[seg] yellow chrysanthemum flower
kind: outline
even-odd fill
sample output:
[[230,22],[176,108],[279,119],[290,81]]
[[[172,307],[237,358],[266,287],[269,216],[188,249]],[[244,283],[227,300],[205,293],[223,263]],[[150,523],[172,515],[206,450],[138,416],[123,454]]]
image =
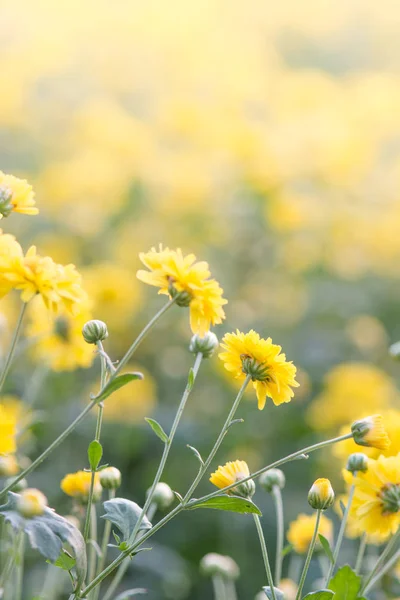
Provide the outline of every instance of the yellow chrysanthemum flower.
[[81,286],[81,278],[74,265],[61,265],[56,263],[49,257],[43,257],[37,254],[36,247],[32,246],[24,255],[21,247],[12,236],[0,232],[0,295],[3,296],[13,289],[21,290],[21,298],[24,303],[30,301],[36,294],[40,294],[46,307],[54,311],[62,304],[72,314],[79,312],[79,306],[81,302],[86,300],[86,295]]
[[[377,459],[379,455],[390,456],[396,456],[400,451],[400,411],[394,410],[390,410],[386,411],[382,411],[383,424],[391,444],[387,448],[381,449],[370,447],[366,447],[361,451],[369,457]],[[332,446],[332,453],[339,458],[345,460],[349,455],[360,451],[359,445],[355,443],[354,438],[350,438]],[[343,435],[349,432],[351,424],[340,429],[339,435]]]
[[47,507],[47,499],[42,492],[35,488],[28,488],[22,491],[17,501],[17,509],[20,514],[26,518],[31,518],[42,515]]
[[29,215],[35,215],[39,213],[38,209],[35,205],[34,193],[31,185],[25,180],[20,179],[12,175],[6,174],[0,171],[0,219],[8,216],[13,212]]
[[217,487],[221,489],[233,484],[237,483],[238,485],[227,492],[229,494],[234,494],[248,498],[254,495],[255,489],[255,484],[253,480],[249,480],[243,483],[240,482],[251,474],[249,468],[245,461],[237,460],[228,462],[223,466],[219,466],[217,470],[210,476],[210,482]]
[[[287,539],[297,553],[302,554],[307,552],[312,539],[315,527],[317,515],[300,514],[295,521],[290,523],[287,535]],[[318,531],[318,533],[322,534],[328,541],[332,541],[333,537],[333,524],[326,516],[322,514],[320,520]]]
[[234,333],[229,333],[224,336],[221,345],[225,352],[220,353],[219,357],[224,363],[225,368],[237,379],[245,380],[246,375],[251,375],[258,402],[258,407],[261,411],[265,405],[267,396],[271,398],[276,406],[290,401],[294,395],[292,388],[299,385],[296,379],[296,368],[291,362],[287,362],[285,354],[281,353],[281,346],[273,344],[271,338],[266,339],[260,338],[259,334],[252,330],[245,334],[238,331]]
[[16,420],[4,406],[5,405],[0,404],[0,455],[13,454],[16,450]]
[[353,434],[353,438],[357,445],[376,448],[383,451],[387,450],[390,446],[390,440],[384,426],[382,415],[373,415],[354,422],[351,426],[351,430]]
[[365,363],[351,362],[338,365],[332,369],[324,379],[324,390],[312,403],[308,412],[308,420],[312,426],[318,429],[328,429],[344,425],[350,420],[379,411],[383,408],[387,408],[389,403],[398,399],[398,392],[392,379],[382,370],[372,365]]
[[29,319],[26,329],[26,335],[30,338],[37,338],[32,348],[32,354],[38,362],[49,365],[54,371],[70,371],[79,367],[86,368],[90,367],[93,362],[95,355],[93,348],[86,343],[82,335],[82,329],[85,323],[92,318],[87,308],[82,310],[78,315],[72,316],[65,308],[61,308],[56,314],[47,311],[43,303],[34,298],[29,315]]
[[354,479],[355,489],[353,500],[350,511],[347,532],[350,537],[357,537],[366,532],[368,543],[383,543],[393,534],[397,531],[400,525],[400,453],[396,456],[388,457],[381,456],[376,460],[370,459],[368,463],[368,470],[364,472],[359,472]]
[[[83,502],[87,501],[89,493],[91,481],[91,472],[79,471],[78,472],[67,474],[61,482],[61,489],[68,495],[78,499]],[[101,497],[102,489],[100,482],[99,474],[97,472],[95,476],[93,497],[95,501]]]
[[159,250],[152,248],[150,252],[139,254],[140,259],[149,270],[138,270],[137,277],[143,282],[160,288],[159,293],[174,297],[178,295],[177,304],[190,307],[190,321],[192,332],[203,337],[213,325],[220,324],[225,317],[223,306],[228,302],[222,297],[223,291],[216,280],[210,278],[211,273],[207,262],[196,262],[196,257],[192,253],[184,257],[180,248],[175,251],[168,248],[163,249],[161,244]]

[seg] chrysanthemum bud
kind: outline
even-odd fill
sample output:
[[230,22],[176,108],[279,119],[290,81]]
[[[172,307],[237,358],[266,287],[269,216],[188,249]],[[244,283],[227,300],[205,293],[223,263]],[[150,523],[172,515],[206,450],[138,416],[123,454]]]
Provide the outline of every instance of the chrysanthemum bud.
[[200,570],[203,575],[211,577],[215,575],[219,575],[229,580],[235,580],[239,577],[240,573],[238,565],[231,557],[222,555],[215,553],[209,553],[203,557],[200,563]]
[[354,453],[349,456],[347,461],[346,470],[354,474],[359,471],[364,472],[368,471],[368,457],[363,453]]
[[10,477],[5,482],[7,487],[11,485],[12,485],[11,490],[12,491],[16,493],[20,493],[22,491],[27,489],[28,485],[27,480],[24,478],[13,484],[13,481],[17,478],[15,477]]
[[393,344],[389,347],[389,353],[392,357],[393,358],[399,360],[400,358],[400,341]]
[[[275,587],[274,588],[275,596],[276,600],[284,600],[284,593],[279,589]],[[273,596],[272,594],[271,587],[267,586],[266,586],[263,588],[266,596],[267,596],[269,600],[273,600]]]
[[[169,485],[160,481],[156,486],[155,489],[152,500],[157,506],[158,509],[163,510],[167,509],[173,502],[175,498],[174,494]],[[147,491],[148,495],[150,491],[150,487]]]
[[374,447],[383,450],[387,450],[391,443],[383,424],[383,419],[381,415],[374,415],[357,421],[352,424],[351,429],[355,443],[362,446]]
[[189,292],[185,291],[181,291],[177,290],[175,286],[175,282],[171,278],[168,288],[168,293],[170,294],[171,298],[175,299],[176,304],[181,307],[188,307],[192,300],[192,296]]
[[14,455],[10,454],[8,455],[0,455],[0,476],[10,476],[18,474],[19,468],[18,463]]
[[308,496],[308,501],[311,507],[317,510],[325,510],[330,507],[334,503],[335,495],[333,489],[329,480],[324,478],[320,478],[315,481],[310,490]]
[[13,209],[13,205],[11,201],[12,197],[12,191],[9,187],[5,186],[0,186],[0,214],[4,217],[8,217],[11,213]]
[[218,346],[219,342],[217,336],[213,332],[208,331],[203,338],[196,334],[192,337],[189,347],[190,352],[195,354],[202,353],[203,357],[206,358],[210,358]]
[[17,510],[23,517],[28,518],[32,518],[43,514],[47,506],[47,499],[42,492],[36,489],[32,488],[28,488],[22,491],[17,501]]
[[278,487],[279,489],[283,489],[286,481],[284,473],[279,469],[270,469],[261,475],[259,479],[260,486],[264,489],[269,493],[273,492],[274,487]]
[[84,326],[82,330],[82,334],[86,342],[90,344],[96,344],[97,342],[105,340],[108,336],[108,332],[107,325],[103,321],[99,320],[89,320]]
[[105,489],[112,489],[114,490],[119,488],[121,484],[121,472],[117,468],[113,467],[109,467],[104,469],[99,472],[99,478],[101,486]]
[[255,482],[251,479],[241,483],[239,481],[239,484],[233,488],[233,494],[244,497],[245,498],[252,498],[256,490]]

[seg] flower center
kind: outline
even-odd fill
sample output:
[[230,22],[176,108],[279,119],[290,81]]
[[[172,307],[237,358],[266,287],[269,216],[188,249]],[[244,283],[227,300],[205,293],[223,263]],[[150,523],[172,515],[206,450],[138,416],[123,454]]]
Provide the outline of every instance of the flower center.
[[251,376],[253,381],[261,381],[270,382],[274,381],[274,378],[270,371],[270,367],[264,363],[261,363],[251,356],[243,353],[240,357],[242,362],[242,371],[247,375]]
[[378,495],[381,499],[382,505],[382,514],[396,513],[400,511],[400,484],[386,484],[380,491]]

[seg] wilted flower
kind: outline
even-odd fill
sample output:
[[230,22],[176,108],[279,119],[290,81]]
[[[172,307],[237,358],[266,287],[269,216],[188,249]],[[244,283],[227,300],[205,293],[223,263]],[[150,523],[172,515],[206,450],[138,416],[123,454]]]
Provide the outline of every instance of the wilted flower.
[[296,379],[296,368],[291,362],[287,362],[285,354],[281,353],[281,347],[273,344],[271,338],[264,339],[260,338],[259,334],[252,330],[245,334],[238,331],[234,333],[229,333],[224,336],[221,345],[225,351],[218,355],[223,362],[226,369],[233,374],[236,379],[244,380],[246,376],[250,375],[257,395],[259,410],[263,409],[265,405],[267,396],[271,398],[276,406],[290,401],[294,394],[292,388],[299,385]]
[[226,316],[222,307],[228,302],[222,296],[223,291],[215,279],[210,279],[210,272],[207,262],[195,262],[196,258],[192,253],[184,257],[180,248],[175,251],[168,248],[163,249],[161,244],[159,250],[152,248],[150,252],[140,254],[140,259],[150,271],[138,270],[137,277],[143,282],[160,288],[159,293],[168,295],[177,298],[176,304],[190,307],[190,321],[192,332],[203,337],[209,331],[210,327],[221,323]]

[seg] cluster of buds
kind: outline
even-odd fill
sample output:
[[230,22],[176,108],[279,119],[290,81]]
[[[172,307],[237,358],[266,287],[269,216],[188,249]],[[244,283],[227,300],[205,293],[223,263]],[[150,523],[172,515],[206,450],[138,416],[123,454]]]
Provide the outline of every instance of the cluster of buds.
[[310,489],[308,496],[308,501],[310,505],[313,509],[320,510],[325,510],[332,506],[334,502],[335,498],[334,491],[329,480],[325,478],[318,478],[314,483]]

